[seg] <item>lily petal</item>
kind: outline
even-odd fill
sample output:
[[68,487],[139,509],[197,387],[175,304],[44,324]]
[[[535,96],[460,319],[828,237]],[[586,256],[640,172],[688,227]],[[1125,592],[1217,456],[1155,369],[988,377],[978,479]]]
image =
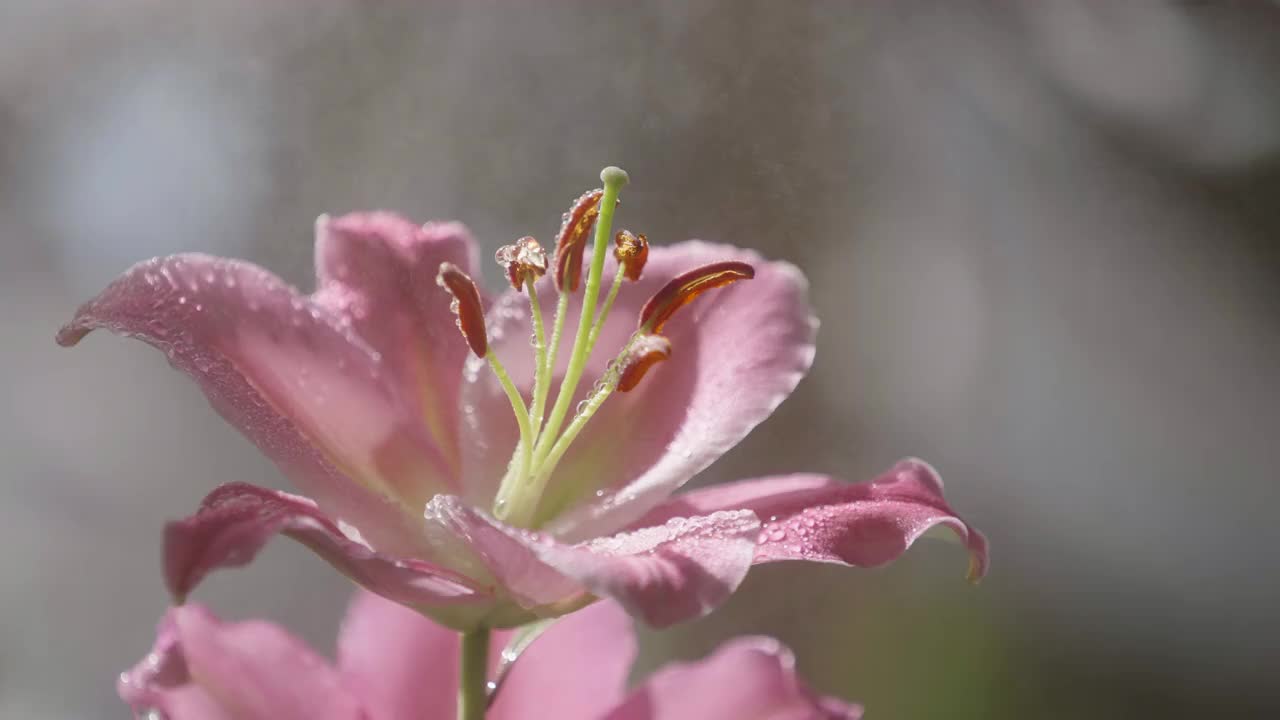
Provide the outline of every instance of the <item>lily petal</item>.
[[499,581],[525,607],[531,609],[555,604],[562,613],[567,607],[587,601],[586,592],[613,599],[650,625],[662,627],[704,615],[723,602],[739,586],[751,563],[761,523],[750,511],[725,511],[697,517],[673,518],[655,526],[572,545],[557,541],[551,535],[512,528],[472,509],[457,498],[438,496],[428,505],[428,515],[467,540]]
[[416,517],[431,489],[404,481],[406,468],[418,468],[426,478],[446,478],[447,469],[433,448],[422,442],[421,419],[406,414],[395,385],[386,381],[381,354],[354,332],[352,317],[329,301],[321,303],[302,295],[266,270],[245,262],[190,254],[153,259],[136,265],[81,308],[57,336],[62,345],[72,345],[97,327],[138,338],[166,352],[171,364],[194,378],[217,412],[249,438],[299,486],[331,514],[361,528],[375,545],[391,552],[412,552],[418,539],[406,530],[405,516]]
[[265,622],[223,623],[202,607],[193,605],[172,608],[161,622],[153,651],[130,671],[122,674],[117,687],[120,695],[140,717],[152,709],[173,720],[306,720],[368,720],[362,708],[327,661],[313,653],[306,645],[274,625]]
[[[727,260],[746,262],[756,269],[755,279],[709,293],[675,315],[663,330],[672,347],[670,359],[650,371],[635,390],[610,397],[568,451],[553,474],[539,517],[554,519],[544,527],[565,540],[581,540],[614,532],[643,515],[742,439],[789,395],[812,364],[817,322],[807,301],[807,283],[797,268],[732,246],[689,241],[669,246],[653,245],[641,280],[624,284],[601,332],[578,393],[583,396],[635,330],[642,306],[668,281],[691,268]],[[482,505],[490,501],[518,436],[503,390],[488,373],[480,372],[465,380],[463,399],[469,431],[479,444],[467,450],[468,487],[489,483],[486,494],[467,497]],[[500,356],[516,385],[527,391],[533,380],[528,299],[508,292],[499,299],[491,315],[490,347]],[[558,358],[557,378],[564,371],[581,301],[581,294],[571,297],[566,337]],[[545,318],[554,314],[556,296],[545,279],[540,297]],[[606,259],[606,277],[616,269],[616,261]]]
[[605,720],[682,720],[687,717],[708,720],[737,720],[741,718],[756,718],[760,720],[858,720],[862,715],[862,708],[836,699],[817,696],[796,675],[794,655],[773,638],[737,638],[724,644],[711,656],[698,662],[667,665],[652,676]]
[[783,560],[805,560],[871,567],[882,565],[897,559],[918,538],[936,526],[948,527],[970,552],[969,579],[978,580],[988,569],[988,549],[985,537],[959,517],[945,500],[941,479],[932,467],[918,459],[905,459],[871,482],[850,484],[826,476],[803,474],[727,483],[685,493],[654,509],[638,524],[659,523],[670,517],[707,513],[732,508],[750,509],[766,521],[756,552],[755,563]]
[[419,559],[390,556],[375,551],[348,536],[308,498],[236,482],[221,486],[206,497],[198,511],[188,518],[165,525],[164,564],[166,585],[180,603],[209,572],[220,567],[234,567],[247,565],[273,535],[282,534],[302,543],[356,582],[392,600],[429,614],[450,626],[465,627],[488,606],[493,597],[459,574]]
[[567,616],[558,621],[532,644],[516,662],[503,684],[490,711],[490,720],[524,720],[533,716],[551,718],[601,718],[626,697],[628,675],[638,650],[630,616],[614,602],[603,601]]
[[[380,355],[409,413],[420,419],[427,437],[418,439],[439,454],[448,470],[447,486],[459,491],[459,382],[468,347],[459,339],[449,295],[434,281],[441,264],[448,261],[470,275],[478,273],[478,249],[466,228],[458,223],[431,223],[421,226],[391,212],[352,213],[336,218],[320,217],[316,229],[316,272],[319,286],[314,301],[349,319],[352,329]],[[430,487],[416,496],[423,502],[440,487]]]
[[339,668],[349,687],[364,700],[373,718],[418,718],[422,720],[450,720],[454,718],[457,678],[458,634],[405,607],[367,591],[358,591],[352,600],[339,634],[337,650]]

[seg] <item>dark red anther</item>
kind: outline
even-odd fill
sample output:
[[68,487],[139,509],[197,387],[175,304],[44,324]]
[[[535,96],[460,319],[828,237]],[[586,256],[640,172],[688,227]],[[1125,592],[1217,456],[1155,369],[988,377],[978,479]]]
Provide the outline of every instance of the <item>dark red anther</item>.
[[560,292],[575,292],[581,281],[582,261],[586,243],[599,213],[599,203],[604,191],[599,188],[580,195],[565,216],[557,238],[555,256],[555,283]]
[[740,280],[754,278],[754,269],[750,264],[737,261],[723,261],[703,266],[676,276],[651,297],[641,311],[638,327],[647,333],[658,333],[677,310],[690,302],[705,291],[724,286]]
[[487,353],[487,336],[482,301],[478,290],[472,278],[462,271],[454,264],[446,262],[441,264],[437,277],[437,284],[448,291],[453,297],[451,308],[457,317],[456,323],[473,353],[482,359]]
[[526,235],[513,244],[500,247],[495,254],[496,261],[504,267],[512,287],[518,291],[522,290],[527,281],[536,280],[544,275],[548,265],[545,251],[535,238]]
[[636,340],[624,359],[617,386],[619,392],[627,392],[636,387],[651,367],[668,359],[671,354],[671,343],[665,336],[654,334],[644,334]]
[[627,279],[634,282],[639,280],[648,257],[649,245],[646,236],[642,234],[633,234],[629,231],[623,230],[616,234],[614,255],[616,259],[623,268],[624,274]]

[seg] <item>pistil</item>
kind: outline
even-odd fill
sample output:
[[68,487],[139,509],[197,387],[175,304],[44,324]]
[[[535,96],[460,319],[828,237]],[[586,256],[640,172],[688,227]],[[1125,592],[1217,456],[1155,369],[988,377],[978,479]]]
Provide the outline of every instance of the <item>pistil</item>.
[[[592,257],[585,285],[578,327],[570,352],[569,361],[553,407],[545,425],[540,428],[530,462],[519,462],[526,471],[519,476],[506,478],[500,488],[495,510],[504,521],[517,526],[530,526],[550,472],[540,472],[539,468],[557,443],[557,438],[590,355],[606,249],[611,233],[612,221],[620,190],[628,181],[627,173],[616,167],[608,167],[600,173],[604,188],[599,197]],[[565,270],[578,271],[570,254],[567,265],[557,256],[557,278],[561,296],[557,308],[552,344],[544,374],[550,376],[568,306],[567,297],[577,284],[574,276],[565,274]],[[575,207],[570,221],[588,217],[590,210]],[[535,381],[534,403],[535,417],[540,416],[541,408]],[[582,253],[579,245],[575,252]]]
[[584,291],[578,329],[572,347],[568,366],[534,457],[535,468],[549,451],[566,415],[589,355],[588,339],[594,321],[605,257],[605,249],[611,234],[612,221],[620,190],[629,181],[626,172],[619,168],[612,166],[603,169],[600,176],[605,187],[600,200],[591,262]]

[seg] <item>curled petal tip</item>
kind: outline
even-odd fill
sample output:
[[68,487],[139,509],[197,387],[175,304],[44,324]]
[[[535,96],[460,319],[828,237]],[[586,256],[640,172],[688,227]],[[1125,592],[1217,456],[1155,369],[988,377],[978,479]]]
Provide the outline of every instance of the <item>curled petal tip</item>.
[[969,529],[968,545],[970,552],[969,564],[966,577],[969,583],[976,585],[980,583],[987,574],[989,567],[989,554],[987,538],[981,532],[975,529]]
[[89,329],[81,326],[74,322],[66,325],[59,329],[55,336],[55,340],[57,344],[63,347],[72,347],[79,343],[90,331]]

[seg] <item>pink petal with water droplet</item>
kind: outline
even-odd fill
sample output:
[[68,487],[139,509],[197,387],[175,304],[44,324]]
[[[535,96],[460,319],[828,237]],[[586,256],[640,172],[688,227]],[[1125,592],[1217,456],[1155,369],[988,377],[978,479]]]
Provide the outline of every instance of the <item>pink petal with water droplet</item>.
[[429,506],[428,513],[469,541],[499,582],[526,608],[558,606],[561,612],[589,599],[585,593],[612,598],[650,625],[660,627],[702,616],[723,602],[738,587],[750,566],[760,525],[754,514],[746,511],[712,513],[704,516],[670,519],[661,524],[573,545],[560,542],[549,535],[511,528],[453,498],[438,496]]
[[169,523],[165,529],[164,556],[165,579],[171,593],[181,601],[214,569],[247,565],[273,535],[283,534],[307,546],[357,583],[397,602],[431,615],[444,623],[459,627],[469,626],[492,605],[492,596],[455,572],[420,559],[391,556],[379,553],[345,536],[335,523],[306,498],[245,484],[235,483],[222,486],[206,497],[197,513],[183,520]]
[[851,484],[825,476],[804,474],[742,481],[714,486],[686,493],[653,510],[639,524],[660,522],[669,517],[735,508],[749,509],[768,520],[759,538],[755,561],[805,560],[873,567],[894,561],[924,533],[937,526],[949,528],[970,551],[970,579],[977,580],[988,571],[988,549],[985,537],[959,517],[945,501],[940,478],[930,465],[916,459],[903,460],[872,482]]
[[136,265],[77,311],[75,318],[59,332],[58,342],[70,346],[98,327],[139,338],[166,352],[172,365],[195,378],[214,408],[276,462],[291,479],[331,514],[360,527],[370,541],[387,550],[409,552],[419,541],[407,528],[431,493],[452,483],[448,464],[424,428],[421,412],[404,401],[408,395],[388,368],[398,367],[356,331],[355,308],[338,304],[330,292],[320,299],[303,296],[267,271],[245,262],[191,254],[155,259]]

